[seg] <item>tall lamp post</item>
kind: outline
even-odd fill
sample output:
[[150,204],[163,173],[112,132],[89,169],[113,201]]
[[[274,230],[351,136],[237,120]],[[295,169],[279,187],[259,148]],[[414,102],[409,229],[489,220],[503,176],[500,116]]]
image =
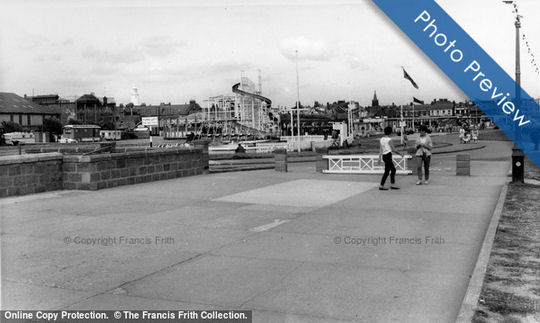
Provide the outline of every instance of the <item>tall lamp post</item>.
[[298,63],[298,50],[295,51],[296,57],[296,67],[297,87],[297,101],[296,105],[297,113],[297,149],[299,153],[300,151],[300,109],[299,102],[300,104],[299,87],[299,82]]
[[[504,3],[514,5],[516,15],[515,20],[516,47],[515,80],[516,84],[515,91],[515,100],[516,105],[521,106],[521,85],[520,58],[520,36],[519,30],[521,26],[520,18],[522,17],[518,12],[517,7],[514,3],[514,1],[503,0]],[[515,143],[512,149],[512,182],[517,183],[524,183],[524,154]],[[518,129],[516,126],[515,131],[515,139],[519,138],[520,134]]]
[[516,27],[516,65],[515,69],[516,69],[515,73],[516,75],[516,101],[519,105],[521,102],[521,93],[520,88],[521,84],[520,61],[520,39],[519,34],[520,36],[519,30],[521,26],[521,24],[520,20],[521,16],[518,14],[516,14],[515,29]]

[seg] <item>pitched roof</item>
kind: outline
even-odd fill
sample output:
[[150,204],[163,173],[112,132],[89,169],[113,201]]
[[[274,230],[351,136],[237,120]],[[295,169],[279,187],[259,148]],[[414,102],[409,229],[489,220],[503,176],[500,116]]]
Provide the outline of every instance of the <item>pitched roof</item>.
[[441,108],[445,109],[452,108],[454,105],[454,103],[445,99],[439,99],[439,100],[432,103],[432,106],[435,108]]
[[33,100],[50,99],[54,99],[58,100],[59,99],[59,95],[55,94],[48,94],[46,95],[40,95],[30,96],[27,98]]
[[0,113],[33,114],[60,114],[60,111],[58,107],[42,106],[27,100],[17,94],[5,92],[0,92]]

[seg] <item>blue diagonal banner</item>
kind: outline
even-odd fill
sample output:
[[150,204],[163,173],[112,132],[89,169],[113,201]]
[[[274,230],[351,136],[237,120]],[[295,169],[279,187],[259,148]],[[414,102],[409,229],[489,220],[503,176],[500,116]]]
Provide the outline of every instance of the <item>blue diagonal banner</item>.
[[[536,165],[540,167],[540,106],[478,45],[434,0],[372,0],[376,5],[461,89],[466,94]],[[507,43],[512,44],[513,39],[509,39]]]

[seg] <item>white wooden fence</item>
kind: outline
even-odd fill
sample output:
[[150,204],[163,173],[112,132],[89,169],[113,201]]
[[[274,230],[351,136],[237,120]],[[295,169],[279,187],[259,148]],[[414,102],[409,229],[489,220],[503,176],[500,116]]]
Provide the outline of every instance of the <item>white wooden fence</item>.
[[[323,173],[357,174],[380,174],[384,173],[384,162],[378,163],[379,157],[378,155],[324,155],[323,158],[328,160],[328,170],[323,170]],[[398,156],[393,156],[393,160],[396,168],[397,174],[412,174],[412,171],[407,168],[407,161],[413,157],[409,155],[405,155],[404,157]]]

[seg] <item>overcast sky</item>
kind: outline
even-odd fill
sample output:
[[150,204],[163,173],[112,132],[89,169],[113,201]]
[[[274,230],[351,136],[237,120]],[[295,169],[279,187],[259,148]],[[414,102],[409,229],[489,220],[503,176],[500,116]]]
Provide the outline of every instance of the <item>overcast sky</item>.
[[[462,92],[369,0],[336,1],[324,0],[277,1],[273,0],[215,0],[155,1],[52,0],[16,1],[0,0],[0,91],[31,95],[55,93],[70,98],[94,91],[99,96],[114,96],[118,103],[129,103],[132,87],[138,87],[141,102],[156,104],[163,102],[182,103],[195,99],[201,103],[210,96],[233,94],[230,87],[239,80],[242,71],[256,82],[257,70],[261,69],[263,94],[279,105],[293,105],[296,99],[295,48],[299,51],[300,98],[303,103],[311,104],[316,100],[323,103],[349,98],[349,94],[363,105],[369,105],[375,89],[381,104],[410,102],[412,95],[429,102],[434,98],[464,99]],[[512,6],[503,4],[501,0],[437,0],[440,5],[510,74],[514,75],[514,34]],[[523,30],[536,57],[540,62],[540,0],[519,0],[519,10],[524,15]],[[526,48],[522,45],[522,85],[531,96],[540,97],[540,77],[534,72]],[[402,64],[421,88],[416,90],[403,81],[401,69]]]

